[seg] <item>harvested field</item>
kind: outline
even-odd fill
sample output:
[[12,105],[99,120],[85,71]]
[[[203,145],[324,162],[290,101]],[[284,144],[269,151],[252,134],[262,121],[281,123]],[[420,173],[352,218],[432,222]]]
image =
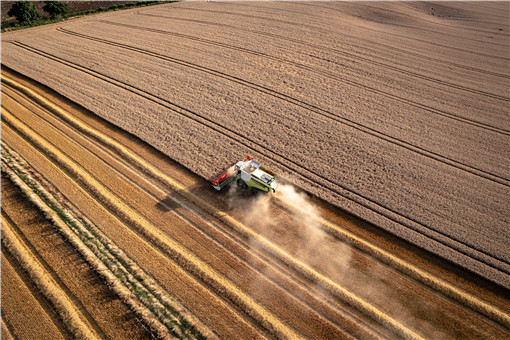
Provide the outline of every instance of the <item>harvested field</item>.
[[[88,322],[87,327],[93,330],[93,334],[102,338],[149,338],[151,333],[138,322],[133,314],[108,288],[104,283],[78,255],[53,229],[50,223],[43,218],[37,210],[24,198],[19,190],[9,180],[2,176],[2,231],[8,228],[17,234],[31,251],[33,255],[46,270],[46,275],[56,282],[57,287],[52,290],[61,290],[80,312],[84,322]],[[53,339],[76,337],[68,329],[69,320],[59,316],[58,309],[40,291],[28,274],[24,271],[9,249],[2,244],[2,320],[5,320],[13,336],[18,339],[41,338]],[[7,335],[2,330],[2,338]]]
[[[493,13],[507,6],[503,3],[426,5],[421,3],[341,3],[179,3],[101,15],[2,35],[2,123],[3,161],[22,181],[24,177],[6,159],[11,157],[38,176],[75,215],[85,217],[105,249],[131,261],[126,278],[148,276],[158,287],[154,297],[164,296],[180,305],[177,312],[203,336],[226,338],[296,337],[317,338],[504,338],[510,334],[508,232],[508,108],[508,22]],[[254,197],[233,189],[215,193],[204,180],[249,153],[278,175],[280,184],[275,197]],[[174,329],[153,310],[159,336]],[[316,195],[313,199],[296,191],[291,182]],[[135,312],[144,299],[139,297],[126,304]],[[2,318],[2,330],[13,330]],[[152,317],[141,320],[152,328]]]
[[509,181],[509,40],[508,3],[443,3],[439,6],[410,3],[179,3],[113,13],[3,35],[2,64],[43,83],[145,141],[205,179],[247,153],[253,155],[278,174],[310,192],[405,239],[500,284],[510,288],[508,213]]
[[188,318],[203,333],[222,338],[275,336],[283,338],[301,336],[315,338],[437,337],[456,338],[470,336],[503,338],[510,327],[507,290],[449,264],[320,201],[313,203],[287,185],[281,185],[278,194],[272,200],[267,197],[252,197],[241,192],[215,192],[202,180],[148,145],[44,87],[3,69],[2,118],[3,164],[13,170],[12,176],[27,179],[22,169],[42,178],[37,187],[49,187],[60,201],[71,200],[71,208],[100,228],[101,238],[113,243],[129,258],[188,310]]

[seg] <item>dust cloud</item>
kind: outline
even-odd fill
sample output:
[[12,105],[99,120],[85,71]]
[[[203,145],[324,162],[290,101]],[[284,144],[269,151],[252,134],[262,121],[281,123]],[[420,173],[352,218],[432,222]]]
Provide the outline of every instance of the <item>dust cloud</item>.
[[[289,184],[279,184],[275,195],[247,195],[233,186],[229,190],[227,201],[230,208],[243,209],[243,222],[254,229],[260,235],[276,244],[290,255],[312,267],[323,274],[334,279],[342,278],[345,271],[349,266],[351,255],[351,248],[330,236],[323,228],[320,222],[320,215],[318,210],[305,193],[298,192],[295,187]],[[256,240],[250,240],[250,244],[255,250],[259,248]]]

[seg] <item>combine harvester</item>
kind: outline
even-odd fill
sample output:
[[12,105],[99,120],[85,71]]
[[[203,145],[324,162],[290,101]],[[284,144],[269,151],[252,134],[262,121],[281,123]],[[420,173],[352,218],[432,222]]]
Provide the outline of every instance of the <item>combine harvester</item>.
[[237,183],[237,185],[243,188],[250,189],[254,192],[263,192],[267,193],[271,191],[275,192],[276,186],[276,182],[273,176],[265,172],[260,169],[260,163],[252,160],[248,155],[244,161],[240,161],[231,166],[219,175],[213,178],[211,181],[213,188],[219,191],[233,182]]

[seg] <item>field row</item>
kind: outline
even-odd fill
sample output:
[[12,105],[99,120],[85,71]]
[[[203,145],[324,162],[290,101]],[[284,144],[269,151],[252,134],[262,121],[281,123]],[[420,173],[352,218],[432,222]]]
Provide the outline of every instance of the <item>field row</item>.
[[[42,216],[10,181],[3,172],[2,179],[2,200],[4,204],[2,211],[2,324],[2,337],[23,338],[45,337],[50,338],[88,338],[126,337],[139,338],[150,336],[149,331],[138,323],[134,314],[109,289],[99,277],[77,253],[75,248],[66,243],[53,228],[52,224],[46,220]],[[26,195],[34,198],[34,193],[30,189]],[[15,181],[17,176],[11,173]]]

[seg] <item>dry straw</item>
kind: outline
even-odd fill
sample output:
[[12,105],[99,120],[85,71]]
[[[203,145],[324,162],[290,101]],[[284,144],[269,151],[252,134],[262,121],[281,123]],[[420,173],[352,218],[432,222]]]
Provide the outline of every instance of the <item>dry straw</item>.
[[[17,154],[8,147],[2,143],[4,153],[8,155],[18,167],[28,171],[24,174],[26,183],[32,182],[37,185],[38,194],[44,198],[46,203],[65,213],[68,224],[82,240],[109,269],[117,275],[125,285],[144,291],[143,300],[164,324],[169,325],[179,337],[188,337],[198,331],[198,334],[208,338],[215,338],[213,332],[208,328],[188,310],[177,301],[169,296],[165,289],[146,273],[105,235],[102,231],[83,215],[77,216],[61,194],[57,199],[58,191],[54,189],[53,185],[33,171],[30,170],[30,166]],[[177,328],[170,326],[176,324]]]
[[[18,175],[23,175],[24,179],[32,188],[36,187],[37,194],[42,197],[45,203],[10,169],[4,165],[4,170],[13,180],[45,214],[59,230],[75,247],[96,271],[105,278],[110,287],[157,333],[160,338],[168,338],[172,335],[181,338],[215,338],[212,332],[175,300],[170,298],[166,292],[120,249],[115,246],[111,241],[89,222],[84,224],[84,218],[78,219],[71,210],[62,206],[45,188],[49,186],[47,182],[40,186],[29,171],[23,173],[21,169],[25,170],[29,167],[20,157],[7,146],[2,143],[4,163],[15,169]],[[61,216],[57,215],[48,205],[61,212]],[[67,223],[62,223],[62,214],[64,210]],[[167,330],[171,328],[171,334]]]
[[[2,217],[1,219],[2,229],[2,244],[8,249],[9,253],[13,256],[35,284],[41,292],[55,308],[59,316],[71,334],[78,339],[97,339],[98,337],[91,328],[86,325],[80,317],[80,313],[75,305],[69,299],[60,287],[55,283],[50,274],[46,271],[27,247],[23,243],[16,234],[8,221]],[[30,197],[30,199],[35,199],[35,197]],[[35,196],[33,193],[28,195]]]

